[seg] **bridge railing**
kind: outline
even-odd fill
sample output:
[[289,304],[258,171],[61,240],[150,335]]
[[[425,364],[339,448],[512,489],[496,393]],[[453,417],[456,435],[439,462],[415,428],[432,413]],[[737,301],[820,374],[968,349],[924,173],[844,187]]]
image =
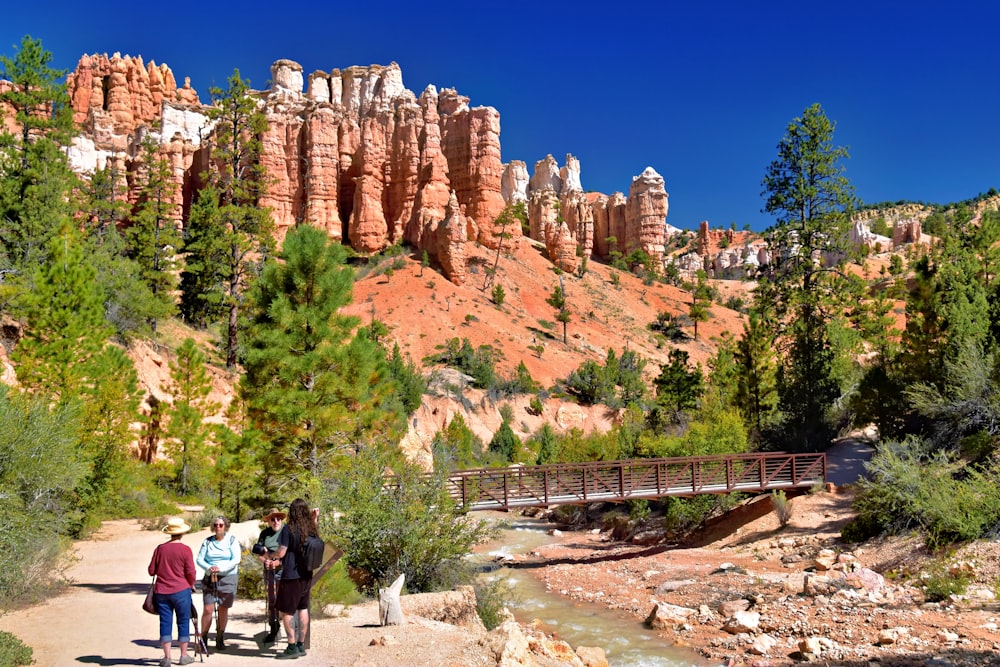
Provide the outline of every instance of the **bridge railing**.
[[456,471],[447,478],[448,491],[460,506],[470,510],[507,509],[512,507],[539,506],[674,496],[688,496],[709,493],[751,492],[806,487],[826,482],[826,454],[754,453],[748,454],[625,460],[477,469]]

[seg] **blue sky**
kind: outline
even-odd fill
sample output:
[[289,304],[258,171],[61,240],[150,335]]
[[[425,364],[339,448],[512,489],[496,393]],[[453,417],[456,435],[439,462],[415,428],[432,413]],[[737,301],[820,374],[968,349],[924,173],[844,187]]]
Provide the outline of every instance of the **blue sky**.
[[187,75],[204,102],[212,85],[223,86],[236,67],[255,89],[267,87],[271,62],[284,57],[302,63],[305,73],[357,65],[400,63],[405,85],[418,94],[428,85],[456,88],[474,104],[493,106],[501,112],[502,160],[521,159],[530,166],[550,153],[562,164],[567,152],[579,158],[584,189],[627,192],[632,179],[650,165],[664,177],[670,201],[668,223],[690,230],[706,219],[714,227],[767,228],[773,221],[762,212],[761,180],[788,123],[817,101],[836,124],[835,143],[851,149],[846,173],[864,203],[903,199],[942,203],[959,201],[1000,186],[1000,39],[1000,2],[782,2],[521,3],[480,0],[474,3],[426,2],[278,3],[249,0],[237,3],[91,3],[31,2],[5,7],[0,25],[0,52],[11,56],[25,33],[41,40],[59,68],[72,69],[82,53],[123,53],[169,65],[180,82]]

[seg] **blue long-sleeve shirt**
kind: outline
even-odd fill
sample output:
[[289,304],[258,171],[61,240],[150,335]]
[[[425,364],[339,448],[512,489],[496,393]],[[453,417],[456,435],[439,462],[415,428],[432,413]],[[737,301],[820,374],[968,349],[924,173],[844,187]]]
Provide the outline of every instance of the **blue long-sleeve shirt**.
[[206,572],[213,566],[218,568],[219,576],[226,576],[237,573],[239,564],[241,560],[241,549],[238,541],[232,534],[226,533],[221,541],[216,539],[214,535],[207,538],[202,542],[196,561],[198,565]]

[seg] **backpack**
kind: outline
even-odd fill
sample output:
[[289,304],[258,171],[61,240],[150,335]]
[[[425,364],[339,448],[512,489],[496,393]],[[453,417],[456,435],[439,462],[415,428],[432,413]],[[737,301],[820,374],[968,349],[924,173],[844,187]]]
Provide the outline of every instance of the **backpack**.
[[302,546],[302,566],[307,570],[312,571],[318,569],[322,566],[325,547],[324,541],[317,536],[309,535]]

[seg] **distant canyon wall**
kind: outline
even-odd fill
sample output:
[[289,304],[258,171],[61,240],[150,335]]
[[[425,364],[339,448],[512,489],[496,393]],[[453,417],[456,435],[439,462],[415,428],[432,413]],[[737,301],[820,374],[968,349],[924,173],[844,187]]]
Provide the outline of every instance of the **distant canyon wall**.
[[[438,258],[447,277],[458,284],[465,280],[464,243],[516,249],[521,232],[519,224],[500,230],[494,223],[506,205],[522,201],[528,210],[530,237],[544,244],[549,259],[564,270],[575,271],[582,257],[608,258],[614,251],[625,255],[639,248],[656,259],[664,257],[668,197],[662,177],[650,167],[634,178],[628,195],[583,192],[579,161],[569,155],[561,169],[551,155],[537,162],[530,178],[524,161],[501,162],[499,113],[493,107],[469,107],[469,99],[453,89],[428,86],[418,97],[404,86],[398,64],[315,71],[306,78],[299,63],[281,59],[271,66],[271,89],[254,93],[268,120],[261,159],[271,181],[261,205],[272,209],[279,241],[295,223],[308,222],[362,253],[373,253],[403,241]],[[204,105],[187,79],[180,88],[168,66],[117,54],[83,56],[67,83],[75,120],[82,131],[69,152],[72,165],[82,173],[113,164],[128,197],[135,197],[140,141],[151,135],[170,164],[177,187],[175,211],[182,225],[210,164],[208,152],[212,130]]]

